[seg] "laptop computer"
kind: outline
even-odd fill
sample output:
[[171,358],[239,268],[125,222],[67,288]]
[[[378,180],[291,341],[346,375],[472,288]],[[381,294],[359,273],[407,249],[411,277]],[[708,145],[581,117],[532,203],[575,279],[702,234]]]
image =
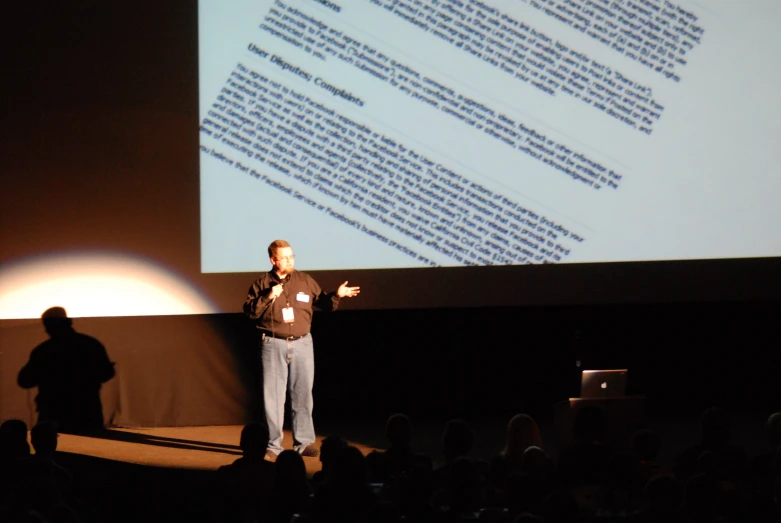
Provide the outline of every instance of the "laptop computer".
[[627,369],[611,369],[609,370],[583,370],[581,377],[581,387],[580,398],[594,398],[621,397],[625,395],[627,384]]

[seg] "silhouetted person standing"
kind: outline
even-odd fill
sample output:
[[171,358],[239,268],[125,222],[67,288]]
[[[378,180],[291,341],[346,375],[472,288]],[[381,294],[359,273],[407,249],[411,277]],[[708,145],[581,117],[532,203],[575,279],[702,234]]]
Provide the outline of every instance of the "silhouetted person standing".
[[32,351],[29,361],[21,370],[18,377],[18,384],[24,388],[39,387],[36,401],[39,421],[56,421],[61,432],[79,432],[102,429],[104,425],[100,395],[101,385],[115,375],[114,364],[110,361],[103,345],[95,338],[76,332],[72,326],[72,322],[62,307],[53,307],[44,312],[42,316],[44,327],[50,339],[40,344]]

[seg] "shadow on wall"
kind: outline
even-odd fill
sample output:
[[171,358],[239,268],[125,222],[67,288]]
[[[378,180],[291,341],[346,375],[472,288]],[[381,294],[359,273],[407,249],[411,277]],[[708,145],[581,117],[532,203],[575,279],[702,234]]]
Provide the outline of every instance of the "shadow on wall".
[[34,348],[27,363],[20,371],[17,380],[19,385],[24,388],[38,387],[38,394],[35,400],[38,413],[38,422],[55,421],[61,432],[84,432],[104,429],[104,422],[100,394],[101,385],[115,376],[114,365],[109,359],[103,344],[95,338],[75,331],[63,307],[53,307],[42,313],[43,324],[49,339]]

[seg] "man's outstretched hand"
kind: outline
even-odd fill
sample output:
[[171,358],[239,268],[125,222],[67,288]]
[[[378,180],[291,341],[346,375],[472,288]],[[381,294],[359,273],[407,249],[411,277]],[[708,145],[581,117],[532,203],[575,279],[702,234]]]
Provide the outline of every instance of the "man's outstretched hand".
[[353,297],[357,296],[360,292],[360,287],[347,287],[348,281],[343,282],[337,290],[337,296],[341,298],[344,297]]

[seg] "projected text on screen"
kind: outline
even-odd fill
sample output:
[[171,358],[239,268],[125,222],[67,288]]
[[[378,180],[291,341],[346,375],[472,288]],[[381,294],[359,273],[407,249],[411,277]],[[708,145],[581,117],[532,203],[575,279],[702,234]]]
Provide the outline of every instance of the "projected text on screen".
[[[455,266],[763,256],[781,255],[781,241],[773,229],[781,216],[774,202],[780,175],[763,167],[774,152],[770,145],[781,109],[772,109],[746,123],[745,110],[772,107],[772,89],[755,88],[781,79],[777,70],[766,67],[779,51],[749,49],[750,42],[735,35],[735,29],[754,21],[754,8],[781,15],[781,8],[716,2],[705,8],[693,3],[647,0],[619,2],[583,1],[370,0],[326,3],[314,1],[217,2],[202,0],[199,6],[202,265],[204,272],[238,272],[265,267],[265,245],[281,236],[312,252],[306,268],[318,269]],[[725,51],[743,57],[738,74],[724,78]],[[752,84],[752,97],[736,97],[736,89]]]

